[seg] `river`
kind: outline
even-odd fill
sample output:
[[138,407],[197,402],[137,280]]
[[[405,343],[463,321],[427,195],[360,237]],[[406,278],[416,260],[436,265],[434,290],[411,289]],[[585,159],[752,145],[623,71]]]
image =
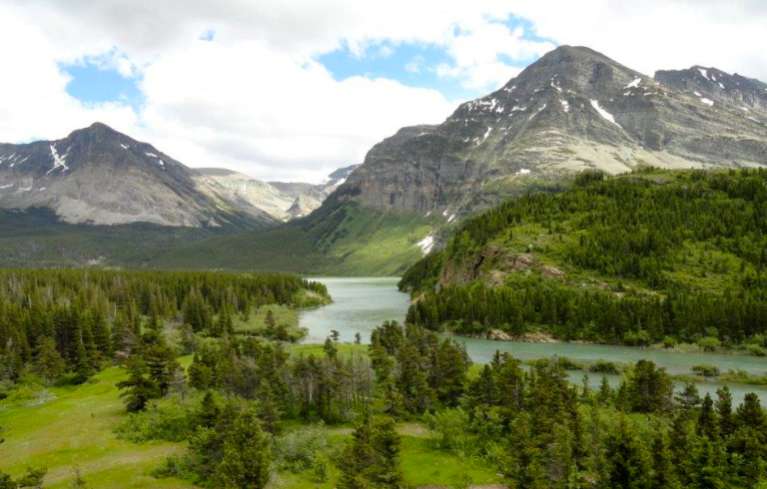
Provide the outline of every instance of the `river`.
[[[327,286],[333,301],[330,305],[301,312],[299,324],[309,330],[305,342],[316,343],[324,341],[332,330],[339,331],[341,342],[353,342],[356,333],[360,334],[363,342],[368,342],[372,330],[386,320],[404,321],[409,303],[409,297],[397,290],[398,278],[311,278]],[[488,363],[496,350],[507,352],[522,360],[527,360],[557,356],[583,361],[604,360],[623,363],[633,363],[640,359],[650,360],[663,367],[671,374],[691,374],[691,368],[696,365],[715,365],[723,372],[740,369],[753,374],[767,374],[767,359],[743,355],[708,353],[686,353],[656,349],[572,343],[540,343],[506,342],[460,337],[455,337],[464,344],[472,360],[478,363]],[[748,391],[760,394],[763,404],[767,405],[767,387],[736,384],[729,384],[735,400],[740,400]],[[697,384],[702,396],[706,392],[713,394],[722,383],[708,381]],[[601,375],[592,375],[590,379],[595,387],[601,380]],[[572,379],[579,382],[583,372],[571,372]],[[607,376],[613,385],[618,383],[619,376]]]

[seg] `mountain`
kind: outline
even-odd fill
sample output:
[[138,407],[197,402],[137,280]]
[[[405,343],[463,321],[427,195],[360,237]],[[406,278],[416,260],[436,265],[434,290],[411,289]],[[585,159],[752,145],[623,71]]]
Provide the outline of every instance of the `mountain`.
[[258,227],[274,224],[274,219],[265,212],[254,211],[246,215],[223,199],[216,198],[216,192],[196,181],[194,171],[149,144],[137,141],[102,124],[96,123],[87,128],[74,131],[64,139],[23,144],[0,144],[0,208],[7,209],[47,208],[52,210],[61,221],[71,224],[114,225],[137,223],[149,223],[163,226],[196,228],[246,224]]
[[[590,49],[583,47],[562,46],[543,56],[494,93],[460,105],[442,124],[406,127],[372,147],[364,161],[312,214],[277,231],[204,241],[157,259],[173,266],[193,266],[207,256],[219,267],[281,267],[302,272],[362,274],[398,274],[427,252],[439,249],[464,219],[510,198],[535,191],[558,192],[568,187],[579,172],[593,168],[612,175],[650,166],[668,169],[749,167],[767,165],[767,119],[763,111],[763,83],[709,68],[657,73],[656,78],[648,77]],[[245,250],[236,257],[217,251],[219,247]]]
[[342,201],[353,201],[372,208],[442,216],[445,223],[495,204],[521,188],[558,180],[590,167],[615,175],[643,165],[665,168],[702,168],[753,166],[767,163],[767,118],[764,113],[764,84],[735,75],[730,77],[717,70],[693,70],[685,72],[660,72],[656,80],[622,65],[601,54],[584,47],[562,46],[548,53],[494,93],[463,104],[441,125],[407,127],[372,148],[361,166],[337,192]]
[[[75,147],[62,142],[34,143],[38,161],[32,182],[14,177],[30,152],[19,154],[21,146],[0,146],[0,187],[6,185],[14,198],[4,202],[0,189],[0,207],[48,206],[67,222],[133,222],[137,216],[149,216],[158,200],[172,202],[145,220],[162,224],[209,226],[223,225],[230,215],[273,223],[291,220],[275,229],[205,237],[165,247],[140,263],[153,266],[279,269],[310,273],[395,274],[446,241],[462,220],[513,197],[536,191],[559,192],[570,185],[578,173],[591,168],[613,175],[649,166],[667,169],[754,167],[767,165],[767,112],[765,108],[765,83],[710,68],[693,67],[687,70],[659,71],[653,79],[586,47],[561,46],[543,56],[494,93],[462,104],[442,124],[407,127],[372,147],[361,166],[339,170],[321,186],[279,182],[261,182],[233,172],[218,170],[191,171],[150,147],[136,149],[134,141],[112,141],[104,151],[106,163],[121,159],[113,152],[134,154],[139,161],[125,167],[141,169],[90,187],[95,195],[100,188],[114,189],[107,197],[63,194],[66,198],[45,200],[53,176],[73,174],[76,167],[98,167],[98,155],[75,165]],[[138,199],[123,188],[135,173],[144,174],[155,190]],[[139,210],[123,211],[119,218],[99,219],[101,210],[136,205]],[[167,180],[177,173],[179,182]],[[72,212],[84,206],[89,212]],[[188,199],[192,207],[179,206]]]
[[296,182],[264,182],[244,174],[229,170],[216,168],[206,168],[196,169],[194,178],[202,188],[208,189],[213,197],[222,199],[248,215],[264,213],[279,221],[287,221],[307,215],[320,206],[330,193],[337,188],[359,164],[335,170],[323,183],[315,184]]
[[268,183],[278,189],[286,195],[290,196],[293,200],[287,211],[291,218],[304,217],[319,207],[326,198],[342,184],[346,181],[346,180],[359,165],[353,165],[340,168],[331,173],[321,184],[315,184],[273,181]]

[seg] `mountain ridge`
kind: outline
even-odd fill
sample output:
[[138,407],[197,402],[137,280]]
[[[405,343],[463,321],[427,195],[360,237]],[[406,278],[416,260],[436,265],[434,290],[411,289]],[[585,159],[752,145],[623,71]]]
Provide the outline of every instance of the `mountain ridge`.
[[[286,192],[273,185],[231,170],[210,168],[190,168],[150,144],[136,140],[100,122],[96,122],[85,128],[77,129],[61,139],[20,144],[0,144],[0,209],[51,208],[63,222],[73,224],[118,225],[142,222],[174,227],[215,227],[231,225],[270,226],[307,214],[316,208],[337,185],[335,180]],[[350,172],[353,166],[333,172]]]
[[446,220],[452,215],[465,215],[497,203],[515,188],[534,178],[554,179],[593,167],[610,173],[625,172],[642,165],[669,168],[756,166],[767,163],[767,119],[750,119],[732,103],[716,102],[710,105],[705,97],[677,89],[631,69],[589,48],[562,46],[548,53],[492,94],[461,104],[443,124],[407,127],[374,146],[362,165],[338,192],[347,200],[353,200],[374,208],[445,214]]

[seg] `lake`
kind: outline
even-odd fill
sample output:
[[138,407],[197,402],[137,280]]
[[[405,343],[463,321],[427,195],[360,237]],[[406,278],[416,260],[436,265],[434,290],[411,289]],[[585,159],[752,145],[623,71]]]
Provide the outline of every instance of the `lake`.
[[[369,342],[371,331],[386,320],[404,321],[409,303],[409,296],[397,290],[398,277],[352,278],[316,277],[311,279],[325,284],[334,302],[326,306],[301,312],[299,323],[309,331],[304,342],[321,344],[333,330],[339,331],[341,342],[353,342],[356,332],[361,335],[363,343]],[[741,369],[753,374],[767,374],[767,359],[743,355],[711,353],[685,353],[665,350],[618,346],[571,343],[534,343],[497,341],[460,337],[454,337],[465,345],[468,353],[476,363],[487,363],[492,357],[496,350],[509,353],[522,360],[528,360],[558,356],[583,361],[604,360],[623,363],[633,363],[640,359],[650,360],[663,367],[671,374],[690,374],[693,366],[702,364],[715,365],[722,371]],[[748,392],[757,392],[767,405],[767,387],[729,384],[735,399],[739,400]],[[702,395],[707,392],[713,393],[723,384],[716,382],[702,382],[697,385]],[[602,380],[600,375],[591,375],[591,383],[596,386]],[[583,373],[574,371],[571,375],[574,381],[579,381]],[[609,380],[614,384],[620,380],[616,375]]]

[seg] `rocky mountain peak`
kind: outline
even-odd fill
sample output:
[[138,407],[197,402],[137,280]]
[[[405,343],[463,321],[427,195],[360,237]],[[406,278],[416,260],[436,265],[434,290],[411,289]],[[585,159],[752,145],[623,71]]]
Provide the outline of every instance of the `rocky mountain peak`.
[[737,74],[731,74],[716,68],[697,65],[683,70],[661,70],[655,73],[655,79],[665,86],[699,99],[712,106],[715,102],[734,104],[745,112],[757,112],[767,117],[767,84],[755,79],[748,78]]
[[[648,77],[589,48],[564,45],[544,55],[495,92],[460,105],[441,125],[405,127],[372,148],[363,163],[337,191],[338,202],[353,201],[374,208],[416,212],[426,216],[443,216],[446,222],[496,203],[500,199],[537,182],[555,180],[584,169],[593,168],[615,174],[643,165],[671,168],[752,166],[767,164],[767,127],[755,112],[761,101],[760,82],[727,74],[716,69],[695,67],[671,76]],[[695,83],[714,91],[724,85],[729,98],[716,102],[702,89],[686,87],[685,83]],[[740,101],[758,101],[740,105]]]

